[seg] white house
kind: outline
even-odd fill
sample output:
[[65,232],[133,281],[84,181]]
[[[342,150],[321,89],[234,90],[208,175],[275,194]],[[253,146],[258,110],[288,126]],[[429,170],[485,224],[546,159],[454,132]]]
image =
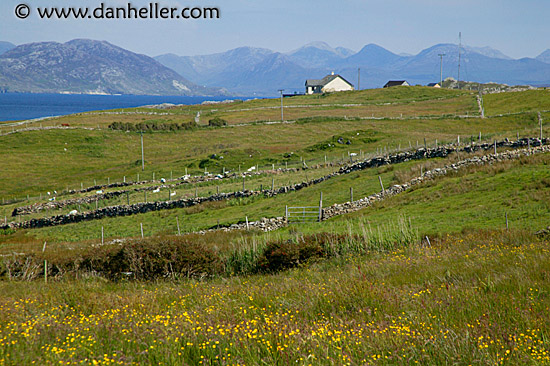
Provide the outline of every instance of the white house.
[[320,80],[312,79],[307,79],[305,84],[306,90],[306,94],[323,93],[331,92],[348,91],[354,90],[354,86],[341,76],[333,73],[329,75]]

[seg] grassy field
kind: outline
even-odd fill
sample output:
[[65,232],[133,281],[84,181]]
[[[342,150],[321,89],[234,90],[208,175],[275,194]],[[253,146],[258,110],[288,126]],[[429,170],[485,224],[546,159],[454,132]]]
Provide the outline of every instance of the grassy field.
[[113,284],[94,279],[49,284],[6,282],[0,284],[0,362],[5,365],[38,364],[99,364],[103,365],[160,364],[252,365],[265,364],[329,365],[400,364],[544,365],[550,362],[549,276],[550,256],[548,245],[520,231],[473,232],[432,241],[432,247],[416,246],[384,253],[374,252],[365,256],[347,256],[317,263],[276,275],[261,275],[214,280],[149,283],[124,282]]
[[[146,364],[181,365],[401,365],[405,364],[534,365],[550,364],[550,264],[549,237],[533,235],[550,224],[550,155],[543,154],[482,166],[472,166],[432,180],[362,210],[318,223],[293,225],[267,234],[254,230],[176,236],[176,217],[183,232],[267,217],[283,216],[285,205],[316,206],[322,191],[324,206],[349,201],[352,187],[355,199],[381,191],[378,176],[386,186],[405,182],[427,171],[468,157],[463,153],[442,159],[413,161],[341,175],[305,189],[271,198],[255,197],[203,204],[184,209],[168,210],[39,229],[0,232],[0,365],[142,365]],[[484,141],[538,135],[538,110],[544,119],[550,118],[548,90],[484,95],[485,119],[479,119],[475,92],[412,87],[287,98],[285,114],[298,122],[285,124],[252,123],[277,117],[279,100],[256,100],[226,104],[179,107],[165,111],[168,115],[140,115],[145,109],[124,110],[121,114],[82,114],[48,122],[96,129],[59,129],[19,132],[1,136],[0,198],[31,196],[29,200],[0,206],[0,215],[8,215],[17,206],[45,201],[44,192],[117,181],[155,178],[212,172],[245,170],[257,164],[267,169],[318,163],[347,160],[349,151],[364,156],[412,146],[456,141],[458,134],[466,144],[481,132]],[[136,123],[149,120],[189,122],[199,110],[203,121],[216,115],[228,120],[230,127],[145,133],[146,171],[141,171],[139,134],[106,129],[112,121]],[[337,166],[274,174],[267,172],[247,179],[247,189],[286,185],[324,176]],[[177,198],[224,192],[240,190],[243,182],[239,178],[177,187]],[[99,246],[102,228],[107,241],[120,237],[127,241]],[[165,188],[148,200],[166,200],[169,194]],[[42,278],[45,259],[50,269],[48,284]],[[65,214],[76,206],[71,206],[45,214]],[[84,194],[59,194],[58,199],[88,196]],[[141,191],[130,196],[131,202],[143,201]],[[99,205],[125,203],[126,196]],[[142,223],[146,239],[131,239],[139,237]],[[77,209],[94,209],[93,203]],[[339,136],[350,144],[338,144]]]

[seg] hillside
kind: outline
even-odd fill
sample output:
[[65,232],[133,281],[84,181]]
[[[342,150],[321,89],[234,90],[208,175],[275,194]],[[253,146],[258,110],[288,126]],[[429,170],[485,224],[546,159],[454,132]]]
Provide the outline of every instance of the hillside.
[[[4,174],[0,175],[0,214],[11,226],[0,225],[0,362],[7,365],[44,364],[222,364],[375,365],[416,364],[543,365],[550,362],[549,232],[550,210],[550,130],[544,121],[550,120],[550,97],[546,89],[482,95],[486,118],[480,118],[476,92],[418,87],[395,88],[284,98],[285,113],[295,118],[276,123],[280,99],[95,112],[0,128],[0,155]],[[322,221],[300,222],[300,216],[284,220],[285,213],[312,210],[317,220],[320,204]],[[12,224],[49,219],[50,226],[22,228]],[[145,171],[141,170],[140,130],[144,131]],[[226,120],[227,125],[208,127],[208,119]],[[199,126],[189,123],[201,111]],[[541,140],[538,111],[544,123]]]
[[66,43],[45,42],[20,45],[0,55],[0,88],[5,91],[12,92],[55,93],[118,94],[176,95],[222,95],[226,92],[218,88],[207,88],[196,85],[147,56],[136,54],[105,42],[86,40],[74,40]]

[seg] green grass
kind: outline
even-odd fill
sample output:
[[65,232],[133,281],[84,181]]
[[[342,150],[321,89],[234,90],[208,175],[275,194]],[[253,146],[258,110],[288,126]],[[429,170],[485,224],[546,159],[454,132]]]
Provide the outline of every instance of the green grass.
[[541,365],[549,363],[550,288],[549,283],[550,254],[547,243],[542,243],[520,231],[497,232],[474,232],[433,241],[431,247],[416,246],[387,253],[374,252],[365,256],[341,257],[273,275],[262,275],[203,281],[188,280],[150,283],[130,282],[109,283],[93,278],[49,284],[13,282],[0,282],[0,360],[4,365],[41,364],[217,364],[296,364],[300,365],[427,364],[520,364]]
[[550,110],[550,91],[545,89],[540,90],[533,90],[518,92],[512,92],[493,94],[484,95],[483,99],[486,115],[488,116],[500,114],[514,113],[529,112],[548,111]]
[[[106,183],[108,177],[113,181],[122,181],[123,175],[134,181],[140,173],[140,179],[151,179],[154,171],[156,176],[183,175],[187,167],[189,173],[199,174],[205,170],[199,166],[205,161],[207,169],[214,173],[221,172],[223,168],[237,170],[239,166],[244,169],[257,164],[268,168],[273,162],[278,167],[284,166],[285,154],[294,153],[291,161],[296,164],[300,156],[308,161],[322,163],[325,154],[329,160],[347,158],[347,152],[375,152],[379,149],[415,146],[417,142],[423,144],[424,137],[432,146],[437,138],[439,142],[456,140],[456,135],[462,135],[463,140],[482,132],[484,138],[495,138],[499,136],[515,137],[516,133],[532,135],[537,134],[537,125],[530,119],[514,116],[502,118],[487,119],[385,120],[338,121],[282,125],[259,125],[169,133],[156,133],[144,134],[146,170],[141,172],[141,151],[139,134],[118,131],[58,130],[24,132],[0,137],[0,144],[4,147],[0,152],[0,159],[4,162],[3,171],[0,175],[0,197],[8,199],[24,197],[28,194],[35,197],[48,191],[80,188],[81,181],[86,187],[96,182]],[[364,140],[358,135],[347,148],[339,146],[331,151],[309,151],[313,147],[338,135],[351,135],[360,131],[374,131],[376,140]],[[209,159],[214,153],[225,159]]]

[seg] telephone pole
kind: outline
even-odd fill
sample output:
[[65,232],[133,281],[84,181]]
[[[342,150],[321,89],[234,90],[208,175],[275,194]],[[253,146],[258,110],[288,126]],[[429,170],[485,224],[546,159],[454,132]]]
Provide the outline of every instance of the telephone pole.
[[284,89],[279,89],[278,91],[280,92],[281,96],[281,122],[284,122],[283,105],[283,93]]
[[359,67],[358,70],[358,85],[357,90],[360,90],[360,73],[361,69]]
[[458,89],[460,89],[460,75],[461,57],[461,32],[459,32],[459,45],[458,62]]
[[443,81],[442,76],[442,60],[445,55],[446,57],[446,54],[438,54],[438,55],[440,58],[440,86],[443,87],[442,82]]

